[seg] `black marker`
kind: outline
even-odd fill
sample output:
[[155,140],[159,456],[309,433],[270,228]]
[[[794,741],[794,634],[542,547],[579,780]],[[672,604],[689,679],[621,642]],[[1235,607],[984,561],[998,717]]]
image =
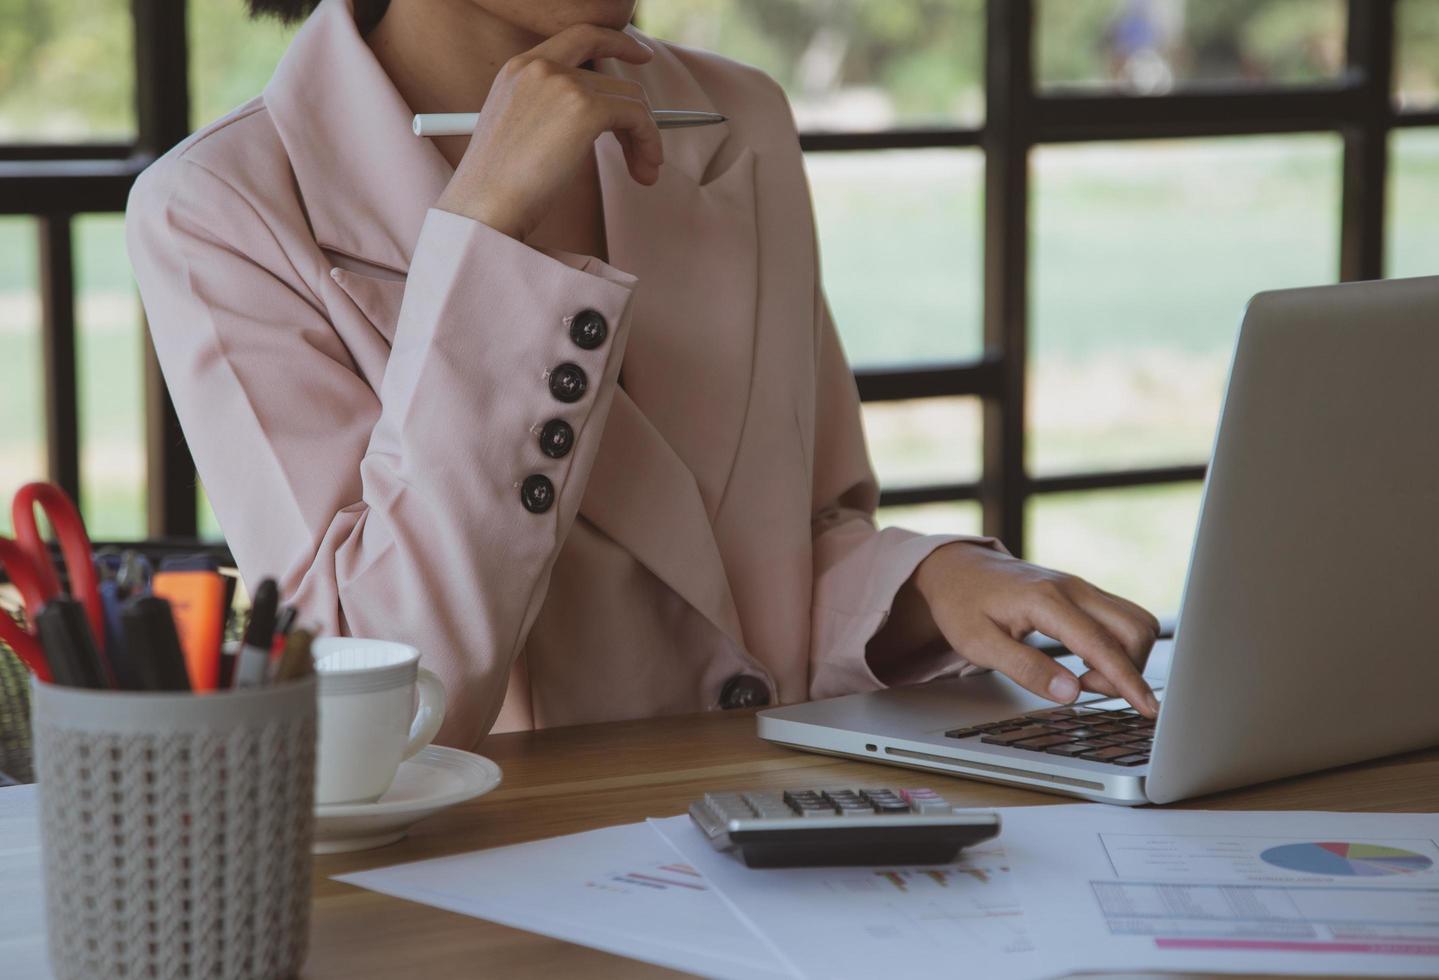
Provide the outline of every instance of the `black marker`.
[[91,632],[84,607],[79,601],[69,598],[59,598],[49,601],[36,617],[37,631],[46,653],[55,683],[80,688],[105,689],[109,687],[105,667]]
[[260,584],[255,593],[249,620],[235,667],[234,687],[241,688],[263,686],[267,681],[278,603],[278,588],[274,579],[266,578]]
[[127,650],[132,654],[134,669],[139,676],[143,690],[160,691],[190,691],[191,687],[185,661],[176,630],[170,605],[166,600],[156,597],[140,597],[129,602],[121,613]]

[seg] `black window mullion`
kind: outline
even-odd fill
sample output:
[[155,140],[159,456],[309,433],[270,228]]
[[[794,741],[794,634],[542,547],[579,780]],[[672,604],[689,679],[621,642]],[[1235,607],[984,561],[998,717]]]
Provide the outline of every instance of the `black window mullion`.
[[41,302],[41,330],[44,385],[43,394],[48,478],[78,502],[80,491],[80,472],[74,258],[71,214],[46,214],[37,219]]
[[984,401],[982,495],[984,532],[1002,539],[1015,554],[1023,554],[1025,483],[1025,418],[1028,317],[1028,156],[1033,103],[1032,40],[1033,0],[988,0],[986,7],[986,87],[984,239],[984,336],[987,355],[999,361],[999,392]]
[[973,361],[950,363],[926,363],[917,365],[880,368],[855,368],[854,372],[861,400],[872,402],[955,396],[999,397],[1002,385],[1001,364],[997,358],[983,358]]
[[974,147],[982,144],[982,130],[957,128],[941,128],[927,129],[912,128],[869,132],[807,132],[800,135],[801,149],[807,152],[833,152],[875,150]]
[[[138,150],[142,158],[157,158],[189,133],[188,54],[186,27],[186,3],[181,0],[132,0],[135,32]],[[198,524],[195,468],[147,335],[145,380],[148,525],[151,537],[196,537]]]
[[1232,88],[1154,96],[1128,96],[1046,93],[1035,98],[1035,143],[1138,139],[1179,138],[1319,131],[1331,131],[1362,114],[1365,105],[1363,87],[1355,81],[1343,80],[1330,85],[1260,91]]
[[1341,215],[1340,278],[1347,281],[1382,278],[1389,124],[1393,114],[1391,98],[1395,0],[1350,0],[1348,18],[1347,58],[1350,75],[1357,81],[1360,110],[1343,129],[1344,146]]

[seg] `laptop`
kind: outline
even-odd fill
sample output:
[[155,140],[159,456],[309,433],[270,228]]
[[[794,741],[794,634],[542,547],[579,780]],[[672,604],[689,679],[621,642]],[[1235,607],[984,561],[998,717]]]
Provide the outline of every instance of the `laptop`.
[[1439,276],[1265,292],[1251,299],[1241,322],[1202,502],[1157,722],[1144,720],[1123,702],[1092,695],[1064,708],[1040,699],[993,672],[776,708],[758,714],[759,736],[794,748],[952,774],[1117,804],[1162,803],[1439,744]]

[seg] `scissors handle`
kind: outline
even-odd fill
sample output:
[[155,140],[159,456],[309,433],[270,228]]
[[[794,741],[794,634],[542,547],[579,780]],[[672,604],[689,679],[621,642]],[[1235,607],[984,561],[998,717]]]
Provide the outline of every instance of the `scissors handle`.
[[[36,610],[44,603],[42,578],[31,557],[16,542],[0,536],[0,566],[20,593],[27,610]],[[52,675],[42,647],[36,636],[24,629],[5,612],[0,610],[0,637],[41,680],[49,681]]]
[[29,633],[11,618],[7,613],[0,611],[0,641],[7,645],[34,674],[41,681],[48,682],[52,681],[52,675],[41,645],[37,638]]
[[[70,594],[81,602],[97,644],[104,644],[104,617],[92,547],[79,512],[66,493],[54,484],[35,482],[22,486],[16,493],[12,503],[12,519],[16,541],[22,550],[30,554],[44,597],[41,605],[60,594],[60,582],[46,545],[40,534],[34,508],[38,505],[54,529],[69,580]],[[39,614],[40,608],[27,600],[27,608],[32,619]]]

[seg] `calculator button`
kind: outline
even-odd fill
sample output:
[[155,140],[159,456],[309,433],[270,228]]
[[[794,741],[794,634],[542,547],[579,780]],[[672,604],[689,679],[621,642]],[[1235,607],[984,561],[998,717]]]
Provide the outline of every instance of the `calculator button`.
[[736,810],[744,811],[748,809],[741,794],[735,793],[726,793],[716,794],[710,793],[705,795],[705,803],[717,812],[726,813]]
[[758,817],[768,819],[788,818],[793,816],[793,811],[779,795],[771,793],[751,793],[745,794],[744,799]]

